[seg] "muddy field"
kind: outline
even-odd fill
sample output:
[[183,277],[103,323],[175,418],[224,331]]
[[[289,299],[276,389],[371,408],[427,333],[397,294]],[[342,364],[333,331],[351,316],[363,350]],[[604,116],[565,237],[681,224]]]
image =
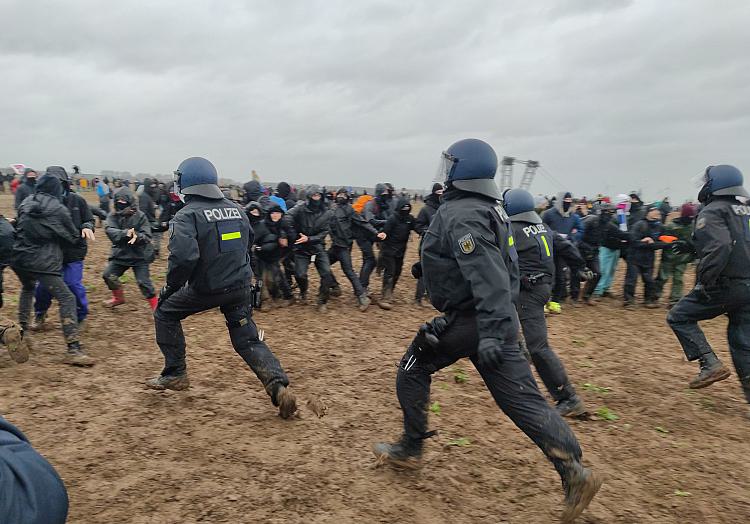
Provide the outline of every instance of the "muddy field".
[[[58,470],[69,489],[71,523],[314,522],[481,522],[554,523],[561,500],[559,480],[540,452],[500,413],[468,360],[434,376],[432,426],[440,435],[429,441],[422,470],[408,474],[375,467],[370,448],[375,440],[396,438],[400,431],[400,413],[394,390],[396,364],[415,330],[433,312],[409,305],[415,282],[405,275],[396,292],[397,306],[388,312],[373,307],[365,314],[358,312],[351,294],[333,300],[327,313],[319,316],[310,305],[256,314],[256,320],[288,372],[303,408],[297,421],[281,421],[258,383],[231,347],[222,316],[217,311],[195,316],[185,322],[192,388],[185,393],[146,391],[141,382],[161,370],[162,359],[154,340],[152,316],[132,277],[125,285],[127,303],[112,313],[100,304],[109,296],[100,276],[110,247],[102,230],[85,264],[91,311],[85,346],[98,363],[91,369],[70,368],[61,363],[64,346],[55,312],[51,329],[35,336],[31,361],[18,366],[0,352],[0,413],[19,426]],[[592,412],[608,413],[613,420],[596,419],[571,422],[584,450],[584,460],[606,476],[606,483],[580,522],[595,523],[750,523],[749,421],[743,418],[745,407],[736,377],[694,393],[685,386],[697,367],[688,363],[664,321],[666,310],[623,310],[620,301],[606,301],[594,308],[566,308],[563,315],[549,319],[551,340]],[[728,361],[724,318],[708,323],[707,331],[720,356]],[[4,316],[15,318],[19,283],[7,269]],[[329,413],[321,419],[303,407],[308,398],[325,400]],[[164,283],[165,255],[151,267],[157,289]],[[0,195],[0,210],[13,217],[9,195]],[[459,384],[454,377],[464,374],[468,380]]]

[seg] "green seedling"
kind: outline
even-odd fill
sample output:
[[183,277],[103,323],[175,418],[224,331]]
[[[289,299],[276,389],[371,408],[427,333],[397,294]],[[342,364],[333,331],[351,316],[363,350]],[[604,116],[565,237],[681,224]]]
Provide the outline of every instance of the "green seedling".
[[611,391],[611,388],[607,387],[600,387],[595,385],[591,383],[584,383],[583,385],[582,383],[582,388],[587,391],[589,391],[601,394],[606,394]]
[[124,274],[119,277],[119,282],[123,284],[126,284],[132,281],[132,277],[130,275]]
[[432,413],[436,415],[440,415],[441,411],[441,407],[439,403],[439,402],[436,401],[431,404],[429,409]]
[[665,428],[661,426],[656,426],[655,429],[656,431],[663,434],[667,434],[671,432]]
[[471,441],[468,438],[462,437],[456,439],[452,439],[447,442],[447,446],[465,447],[471,445]]
[[606,406],[604,406],[597,409],[595,413],[597,417],[603,420],[610,421],[617,421],[620,417]]
[[468,382],[468,376],[463,370],[459,369],[454,372],[454,382],[458,384],[462,384]]
[[674,495],[681,497],[687,497],[691,496],[691,493],[686,491],[684,491],[677,489],[679,490],[675,490]]

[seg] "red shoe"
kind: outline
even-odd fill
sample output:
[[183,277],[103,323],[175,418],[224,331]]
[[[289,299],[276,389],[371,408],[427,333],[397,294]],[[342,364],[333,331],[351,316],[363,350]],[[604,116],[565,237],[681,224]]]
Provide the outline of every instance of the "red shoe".
[[104,306],[109,308],[113,308],[120,305],[125,303],[124,295],[124,291],[121,289],[112,290],[112,298],[104,302]]
[[158,301],[158,297],[156,296],[148,298],[147,299],[152,310],[153,311],[155,311],[157,307]]

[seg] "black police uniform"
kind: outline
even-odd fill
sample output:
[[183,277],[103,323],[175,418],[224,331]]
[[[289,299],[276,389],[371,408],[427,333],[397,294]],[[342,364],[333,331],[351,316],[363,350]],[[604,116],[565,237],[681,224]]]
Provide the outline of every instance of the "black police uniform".
[[667,320],[680,342],[688,360],[693,361],[711,356],[716,360],[711,348],[697,322],[726,314],[729,320],[728,329],[728,343],[733,362],[747,399],[750,403],[750,206],[740,204],[734,197],[715,197],[700,212],[695,223],[693,237],[699,258],[696,277],[697,286],[670,310]]
[[252,274],[247,247],[252,243],[250,224],[241,207],[227,199],[215,199],[192,195],[186,197],[186,204],[170,221],[168,269],[165,289],[155,313],[156,340],[165,358],[165,366],[162,372],[162,377],[178,377],[186,374],[185,343],[181,320],[193,314],[218,307],[224,315],[233,347],[256,374],[275,403],[277,388],[288,385],[289,381],[279,362],[264,342],[259,339],[258,331],[252,317],[251,289],[250,285]]
[[[574,434],[556,411],[549,406],[540,392],[518,342],[519,322],[514,304],[519,290],[517,255],[504,210],[492,199],[453,188],[444,193],[443,203],[437,212],[422,242],[421,255],[424,282],[432,304],[445,315],[430,322],[440,336],[437,345],[430,350],[419,335],[414,339],[401,361],[397,376],[397,393],[404,416],[404,436],[401,441],[406,448],[421,449],[421,441],[431,435],[427,431],[427,407],[429,403],[431,374],[452,364],[460,358],[468,357],[478,370],[499,407],[541,448],[563,476],[564,470],[563,457],[577,463],[582,453]],[[502,361],[499,366],[483,363],[477,354],[481,342],[493,339],[502,346]]]
[[575,390],[568,377],[562,363],[549,344],[544,308],[550,298],[554,281],[555,261],[555,248],[560,247],[558,256],[563,258],[568,267],[579,267],[583,261],[569,241],[549,230],[536,213],[532,212],[511,217],[513,236],[518,256],[521,283],[517,310],[526,344],[533,363],[539,375],[553,399],[558,403],[568,400],[577,400]]

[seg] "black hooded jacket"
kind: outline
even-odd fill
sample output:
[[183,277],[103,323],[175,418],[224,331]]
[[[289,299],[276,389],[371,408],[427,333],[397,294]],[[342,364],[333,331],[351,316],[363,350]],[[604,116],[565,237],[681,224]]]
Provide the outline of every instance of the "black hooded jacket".
[[[669,246],[657,239],[663,234],[664,229],[660,221],[654,220],[643,219],[635,223],[630,233],[630,241],[627,259],[629,263],[634,263],[642,266],[653,267],[655,262],[655,251]],[[654,241],[650,243],[642,242],[645,237],[649,237]]]
[[288,183],[284,182],[280,182],[277,186],[276,191],[276,195],[284,200],[287,207],[287,211],[292,209],[296,204],[296,200],[293,196],[291,191],[291,187]]
[[397,199],[393,214],[390,215],[383,229],[387,236],[381,245],[381,251],[384,256],[391,256],[399,258],[404,256],[411,231],[415,229],[415,218],[409,213],[405,214],[401,212],[401,208],[407,205],[411,206],[408,199],[402,197]]
[[379,232],[359,214],[355,211],[350,203],[342,205],[336,205],[331,212],[331,236],[334,246],[348,248],[352,247],[353,241],[357,238],[374,238]]
[[326,206],[322,198],[316,206],[309,197],[304,204],[299,204],[292,209],[286,214],[285,218],[297,234],[303,234],[308,237],[308,242],[296,245],[295,249],[300,252],[308,254],[313,254],[325,248],[325,239],[328,235],[330,231],[330,211]]
[[261,190],[261,183],[255,180],[251,180],[243,185],[244,195],[243,201],[243,205],[247,205],[250,201],[258,201],[262,193]]
[[288,221],[284,220],[284,216],[277,222],[273,222],[270,216],[272,212],[280,212],[283,216],[284,212],[279,204],[275,203],[269,207],[265,218],[253,225],[254,235],[255,236],[254,243],[256,247],[256,255],[262,262],[271,263],[279,261],[288,248],[282,248],[279,244],[279,240],[286,239],[289,246],[293,245],[296,235],[293,228]]
[[61,201],[62,195],[62,185],[56,177],[44,174],[37,182],[34,195],[24,200],[18,208],[17,228],[14,246],[13,268],[34,273],[61,275],[63,260],[63,247],[75,246],[81,234],[73,223],[70,213]]
[[138,198],[138,209],[145,214],[153,231],[159,230],[160,226],[159,222],[156,217],[156,201],[158,197],[158,188],[149,187],[156,182],[150,178],[144,178],[142,191],[139,191]]
[[[112,243],[112,248],[109,260],[129,266],[149,265],[155,257],[151,243],[151,229],[148,221],[144,213],[136,209],[134,196],[128,188],[124,187],[115,192],[114,201],[123,198],[128,201],[129,207],[125,210],[120,211],[116,209],[108,215],[106,222],[106,233]],[[127,231],[132,228],[136,231],[137,239],[134,244],[128,244],[131,238],[127,236]]]
[[72,245],[63,245],[64,263],[70,263],[84,260],[87,254],[87,241],[80,234],[83,229],[95,230],[95,224],[93,215],[90,207],[84,198],[72,191],[69,185],[67,174],[63,168],[59,166],[51,166],[47,168],[46,173],[55,176],[61,181],[63,192],[62,200],[69,211],[74,225],[79,233],[77,241]]
[[424,206],[420,210],[415,221],[415,230],[421,237],[426,232],[432,220],[440,205],[440,195],[432,193],[424,201]]

